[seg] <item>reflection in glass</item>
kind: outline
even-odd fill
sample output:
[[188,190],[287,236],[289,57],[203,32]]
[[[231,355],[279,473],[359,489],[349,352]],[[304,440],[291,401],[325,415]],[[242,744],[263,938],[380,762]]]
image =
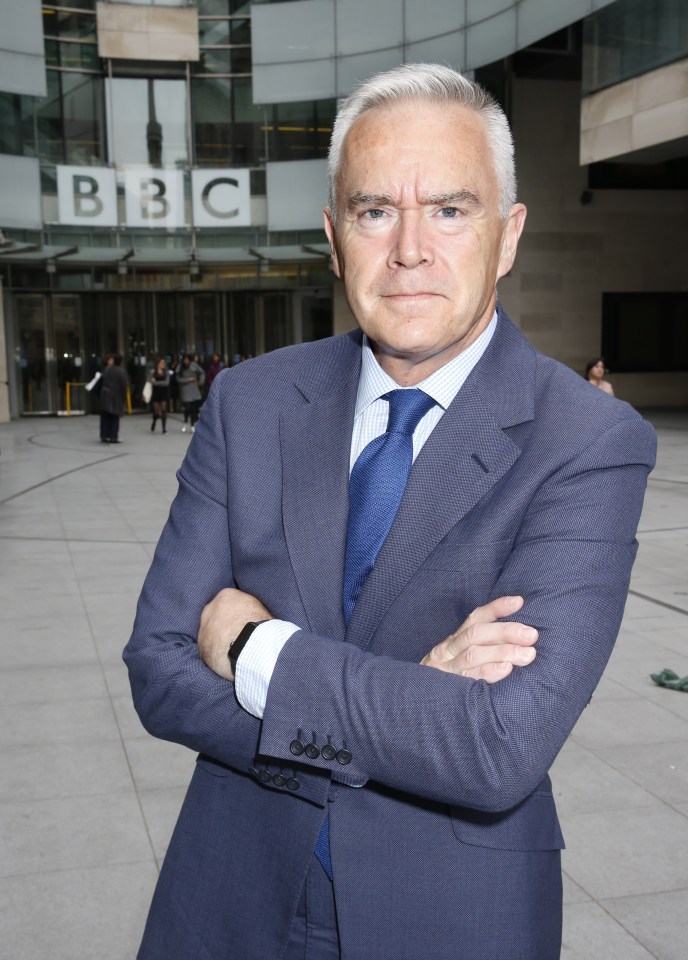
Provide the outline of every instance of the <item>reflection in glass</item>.
[[619,0],[585,18],[583,25],[583,93],[587,94],[642,74],[685,57],[688,49],[688,9],[684,0],[656,0],[652,4],[642,0]]
[[[56,364],[58,409],[64,409],[66,404],[66,383],[82,383],[83,378],[79,314],[79,299],[74,296],[53,296],[52,301],[52,314]],[[83,397],[83,391],[75,390],[71,401],[77,401]]]
[[103,115],[103,96],[102,77],[72,73],[61,74],[63,97],[65,153],[67,162],[71,164],[100,164],[104,158]]
[[230,29],[228,20],[199,20],[199,39],[201,45],[226,44],[230,43]]
[[188,163],[186,83],[182,80],[117,78],[107,81],[109,88],[108,104],[112,112],[113,145],[110,158],[111,162],[160,166],[179,166]]
[[200,48],[200,59],[194,66],[194,73],[233,74],[250,74],[252,69],[250,45],[244,47],[222,48]]
[[224,16],[242,13],[250,14],[250,0],[198,0],[197,7],[198,5],[199,16]]
[[27,156],[35,156],[36,152],[34,140],[33,117],[33,107],[32,98],[15,94],[5,93],[0,93],[0,153]]
[[17,321],[17,351],[16,356],[21,394],[21,414],[50,412],[51,408],[47,375],[44,299],[38,295],[16,296],[15,304]]
[[264,152],[261,128],[263,121],[263,109],[252,104],[250,78],[208,78],[192,79],[192,110],[195,147],[195,162],[199,165],[213,165],[227,163],[237,166],[260,164]]
[[317,101],[277,104],[270,108],[270,122],[266,129],[268,136],[268,157],[270,161],[279,161],[322,158],[327,156],[330,137],[336,109],[336,100],[321,100]]
[[36,110],[36,123],[38,139],[38,152],[40,158],[61,164],[64,160],[64,149],[62,131],[61,89],[60,74],[49,69],[46,73],[47,85],[47,97],[37,101]]
[[223,78],[197,78],[192,81],[192,110],[195,147],[195,162],[199,165],[211,165],[220,164],[232,161],[232,111],[231,80]]

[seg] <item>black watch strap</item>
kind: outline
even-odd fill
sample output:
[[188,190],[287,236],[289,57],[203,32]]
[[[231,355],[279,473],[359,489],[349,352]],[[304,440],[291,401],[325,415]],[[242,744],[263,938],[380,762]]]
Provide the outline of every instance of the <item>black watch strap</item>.
[[267,621],[260,621],[256,622],[250,622],[245,625],[240,632],[237,637],[230,646],[228,652],[228,658],[230,662],[233,674],[236,674],[236,667],[239,656],[256,628],[262,623]]

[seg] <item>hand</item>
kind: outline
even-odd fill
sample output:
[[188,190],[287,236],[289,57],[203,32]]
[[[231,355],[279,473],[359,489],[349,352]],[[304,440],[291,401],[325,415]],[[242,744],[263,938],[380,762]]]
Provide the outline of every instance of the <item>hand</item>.
[[536,653],[534,645],[538,638],[538,631],[531,627],[517,622],[498,623],[500,618],[513,614],[523,606],[523,597],[501,597],[484,606],[476,608],[458,629],[434,647],[422,660],[420,664],[475,679],[482,679],[489,683],[495,683],[509,675],[515,666],[524,666],[534,661]]
[[271,614],[258,599],[249,594],[234,588],[224,588],[204,608],[201,615],[198,638],[199,656],[208,667],[220,676],[233,682],[234,677],[228,655],[229,648],[247,623],[271,619]]

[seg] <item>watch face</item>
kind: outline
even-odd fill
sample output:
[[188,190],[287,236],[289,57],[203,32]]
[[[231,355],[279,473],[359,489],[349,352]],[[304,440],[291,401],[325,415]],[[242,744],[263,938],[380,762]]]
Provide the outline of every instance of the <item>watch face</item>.
[[234,672],[238,658],[247,642],[256,628],[261,623],[249,622],[242,629],[236,639],[231,645],[228,651],[228,658]]

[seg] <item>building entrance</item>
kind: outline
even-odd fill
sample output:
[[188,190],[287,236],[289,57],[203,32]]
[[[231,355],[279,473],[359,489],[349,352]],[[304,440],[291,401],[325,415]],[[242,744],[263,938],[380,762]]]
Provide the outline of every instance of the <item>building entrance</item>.
[[65,408],[66,382],[82,380],[84,368],[83,341],[78,296],[64,295],[22,294],[15,296],[17,376],[21,415],[38,415],[55,413]]
[[24,416],[90,412],[90,400],[83,387],[101,367],[109,353],[120,353],[129,378],[132,408],[143,408],[142,388],[155,359],[161,356],[174,364],[185,353],[197,354],[201,364],[207,368],[215,352],[229,365],[286,345],[330,335],[332,327],[331,291],[301,289],[288,291],[144,292],[14,293],[11,299],[14,357],[12,392],[16,414]]

